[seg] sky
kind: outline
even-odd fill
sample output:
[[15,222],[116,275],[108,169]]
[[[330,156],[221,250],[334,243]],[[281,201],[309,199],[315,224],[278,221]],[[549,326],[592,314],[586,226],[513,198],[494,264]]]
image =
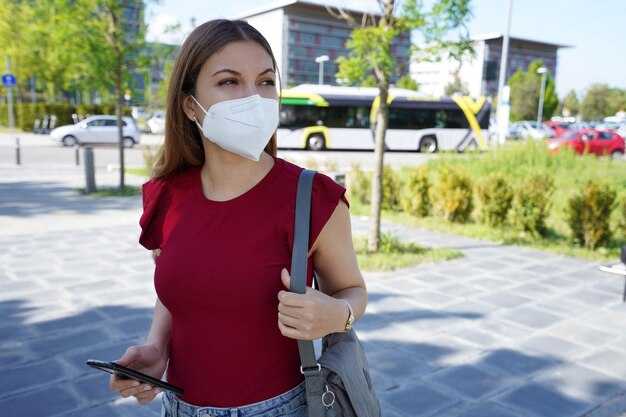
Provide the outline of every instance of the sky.
[[[626,0],[513,0],[513,5],[510,32],[511,36],[570,46],[559,51],[556,79],[557,93],[561,99],[571,90],[575,90],[579,99],[593,83],[604,83],[612,87],[626,88]],[[162,0],[154,4],[149,4],[146,11],[146,21],[148,25],[148,41],[158,40],[178,44],[191,29],[191,18],[198,24],[216,18],[231,18],[252,9],[276,2],[257,0],[218,1],[214,0]],[[507,0],[472,0],[473,16],[467,25],[471,36],[489,33],[503,33],[506,29]],[[356,9],[376,10],[376,0],[337,0],[331,1],[307,0],[319,4],[330,3]],[[177,32],[166,32],[166,28],[179,22],[182,29]]]

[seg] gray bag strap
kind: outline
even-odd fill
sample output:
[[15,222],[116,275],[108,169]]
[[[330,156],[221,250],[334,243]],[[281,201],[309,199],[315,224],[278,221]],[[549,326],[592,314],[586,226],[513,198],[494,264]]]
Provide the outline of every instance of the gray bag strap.
[[[296,208],[294,230],[294,240],[292,253],[291,276],[290,287],[293,292],[304,294],[306,290],[306,279],[308,262],[309,238],[311,211],[311,199],[313,178],[316,172],[309,170],[303,170],[299,177],[296,198]],[[326,415],[326,410],[322,403],[321,397],[325,391],[325,383],[321,371],[321,367],[317,361],[313,342],[306,340],[297,340],[301,362],[301,371],[305,377],[305,383],[308,401],[308,412],[310,417]]]

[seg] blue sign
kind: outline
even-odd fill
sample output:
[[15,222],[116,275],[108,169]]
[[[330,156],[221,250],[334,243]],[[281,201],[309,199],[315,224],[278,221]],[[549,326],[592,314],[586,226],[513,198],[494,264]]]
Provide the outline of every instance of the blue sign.
[[7,73],[2,76],[2,84],[6,87],[10,88],[15,86],[17,82],[16,78],[13,74],[9,73]]

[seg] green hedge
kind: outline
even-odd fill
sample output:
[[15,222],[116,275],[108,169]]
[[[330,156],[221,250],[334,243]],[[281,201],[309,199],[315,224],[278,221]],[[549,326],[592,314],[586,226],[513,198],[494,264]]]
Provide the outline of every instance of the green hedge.
[[[65,103],[18,103],[14,106],[15,126],[24,131],[32,131],[37,118],[41,119],[45,115],[57,115],[56,125],[57,127],[62,125],[73,124],[72,114],[81,114],[84,118],[88,115],[103,114],[107,114],[111,115],[115,114],[115,106],[110,104],[100,105],[82,105],[76,106]],[[5,102],[0,105],[0,126],[8,126],[8,106]],[[123,107],[123,116],[131,116],[131,107]]]

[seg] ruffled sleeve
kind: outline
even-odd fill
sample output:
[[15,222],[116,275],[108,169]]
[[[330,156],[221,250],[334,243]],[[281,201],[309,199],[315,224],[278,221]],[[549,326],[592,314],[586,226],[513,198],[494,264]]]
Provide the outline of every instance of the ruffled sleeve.
[[319,173],[314,176],[312,195],[312,205],[310,235],[310,247],[314,243],[322,230],[337,207],[341,200],[349,207],[349,203],[345,196],[346,189],[327,176]]
[[139,221],[142,231],[138,242],[147,249],[153,250],[161,248],[163,236],[163,224],[167,209],[169,198],[164,181],[153,179],[144,184],[142,188],[143,194],[143,213]]

